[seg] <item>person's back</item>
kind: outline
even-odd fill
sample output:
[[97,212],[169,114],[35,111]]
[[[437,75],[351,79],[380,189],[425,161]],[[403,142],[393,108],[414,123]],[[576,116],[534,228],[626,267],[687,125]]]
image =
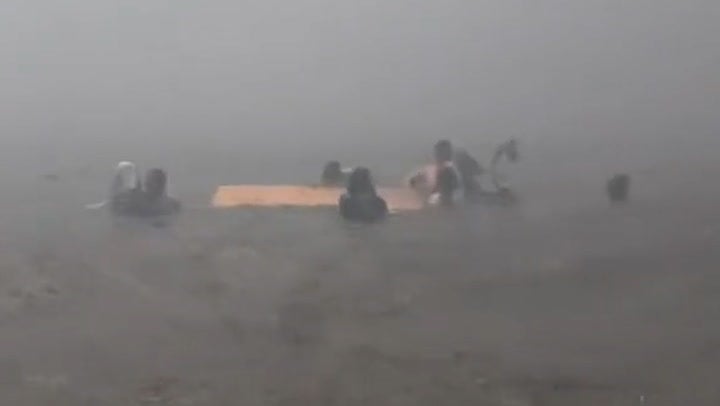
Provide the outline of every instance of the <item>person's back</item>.
[[606,192],[609,200],[613,203],[622,203],[627,201],[628,199],[630,184],[630,176],[626,174],[617,174],[608,181],[606,185]]
[[478,177],[484,173],[484,170],[477,160],[467,151],[463,149],[461,149],[455,152],[453,162],[459,173],[461,185],[467,197],[469,197],[477,193],[481,193],[482,191]]
[[350,221],[370,223],[378,221],[382,219],[387,215],[388,209],[385,200],[378,196],[373,185],[369,170],[365,168],[357,168],[351,174],[348,181],[347,192],[340,197],[339,204],[340,215],[345,219]]
[[341,216],[347,220],[359,222],[374,222],[380,220],[386,216],[388,210],[386,202],[381,198],[377,196],[356,196],[354,197],[344,194],[340,199],[339,205]]
[[167,215],[172,214],[180,210],[180,203],[175,199],[167,195],[167,174],[161,169],[156,169],[149,170],[146,176],[144,196],[142,205],[138,210],[138,215],[149,217]]
[[455,169],[449,165],[438,169],[436,188],[430,202],[432,204],[444,207],[449,207],[454,206],[458,199],[457,192],[461,183],[460,177]]
[[115,194],[110,201],[110,209],[114,214],[128,216],[133,215],[144,205],[144,196],[141,188],[125,190]]

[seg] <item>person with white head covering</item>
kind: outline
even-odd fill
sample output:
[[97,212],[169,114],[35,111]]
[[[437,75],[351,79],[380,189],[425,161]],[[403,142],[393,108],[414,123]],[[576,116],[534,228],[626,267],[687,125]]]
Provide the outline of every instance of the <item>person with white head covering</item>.
[[101,203],[86,205],[87,209],[98,209],[109,207],[112,212],[117,215],[136,217],[154,217],[172,214],[180,210],[180,203],[167,194],[167,175],[164,170],[157,168],[151,169],[146,175],[144,188],[139,176],[136,165],[128,161],[122,161],[117,165],[111,186],[109,199]]
[[122,161],[117,164],[111,190],[111,197],[123,193],[127,191],[141,188],[140,181],[136,166],[133,162],[127,161]]
[[134,163],[127,161],[122,161],[117,165],[111,187],[109,203],[112,211],[117,214],[132,214],[138,208],[142,201],[143,192],[141,183]]

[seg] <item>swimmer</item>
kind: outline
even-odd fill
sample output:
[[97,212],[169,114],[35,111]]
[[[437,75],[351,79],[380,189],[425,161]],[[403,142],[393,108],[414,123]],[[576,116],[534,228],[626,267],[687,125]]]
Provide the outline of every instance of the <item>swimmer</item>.
[[606,193],[611,203],[622,203],[627,201],[628,199],[630,184],[630,176],[626,174],[617,174],[607,181],[606,186]]
[[460,149],[455,152],[453,159],[454,164],[460,175],[460,179],[466,198],[482,193],[482,189],[480,181],[482,176],[485,172],[484,168],[481,165],[466,149]]
[[348,221],[371,223],[381,220],[386,217],[388,210],[385,200],[378,196],[372,181],[371,172],[366,168],[360,167],[353,170],[348,180],[347,187],[347,192],[340,197],[339,202],[339,208],[341,216]]
[[137,209],[137,215],[144,216],[159,216],[172,214],[180,211],[180,203],[175,199],[167,195],[167,174],[162,169],[154,168],[147,172],[145,180],[145,188],[143,195],[142,204]]
[[441,140],[436,143],[434,147],[434,163],[421,169],[411,176],[408,182],[410,187],[421,195],[425,197],[430,205],[442,205],[446,206],[453,202],[459,202],[463,197],[463,183],[458,169],[453,160],[454,156],[453,149],[451,142],[447,140]]
[[142,202],[143,197],[142,186],[134,163],[127,161],[123,161],[117,165],[111,188],[109,204],[112,212],[116,214],[130,214],[136,210]]
[[322,177],[322,186],[345,186],[349,176],[352,171],[352,168],[343,168],[339,161],[329,161],[325,166],[323,170]]

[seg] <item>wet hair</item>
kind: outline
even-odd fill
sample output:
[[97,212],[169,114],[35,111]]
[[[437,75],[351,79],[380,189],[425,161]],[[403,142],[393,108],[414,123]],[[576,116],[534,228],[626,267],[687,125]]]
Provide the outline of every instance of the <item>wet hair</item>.
[[381,197],[377,195],[372,179],[370,171],[366,168],[362,167],[358,167],[351,172],[347,186],[347,193],[342,196],[339,201],[339,207],[341,216],[347,220],[358,222],[371,223],[383,219],[386,215],[388,211],[387,203]]
[[606,188],[606,192],[609,200],[613,203],[619,203],[627,201],[629,196],[630,180],[630,176],[627,174],[616,174],[611,178],[607,181]]
[[145,180],[145,192],[148,198],[152,199],[156,199],[162,197],[166,194],[167,180],[167,174],[161,169],[157,168],[153,168],[147,172]]
[[362,167],[358,167],[353,170],[349,177],[347,184],[347,191],[350,196],[361,195],[365,194],[368,195],[375,195],[376,193],[371,174],[368,168]]
[[343,182],[343,175],[341,165],[339,161],[329,161],[324,167],[322,174],[322,182],[327,185],[336,184]]
[[448,140],[440,140],[435,144],[434,149],[434,157],[437,163],[441,163],[451,161],[453,157],[453,150],[452,143]]

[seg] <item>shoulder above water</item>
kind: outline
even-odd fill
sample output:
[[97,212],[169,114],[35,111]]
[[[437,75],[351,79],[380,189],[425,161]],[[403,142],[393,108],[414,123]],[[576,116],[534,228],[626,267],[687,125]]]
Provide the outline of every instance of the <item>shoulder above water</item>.
[[340,198],[339,203],[340,215],[347,220],[362,222],[372,222],[380,220],[386,216],[388,211],[387,203],[380,197],[376,195],[354,196],[347,194],[343,194]]

